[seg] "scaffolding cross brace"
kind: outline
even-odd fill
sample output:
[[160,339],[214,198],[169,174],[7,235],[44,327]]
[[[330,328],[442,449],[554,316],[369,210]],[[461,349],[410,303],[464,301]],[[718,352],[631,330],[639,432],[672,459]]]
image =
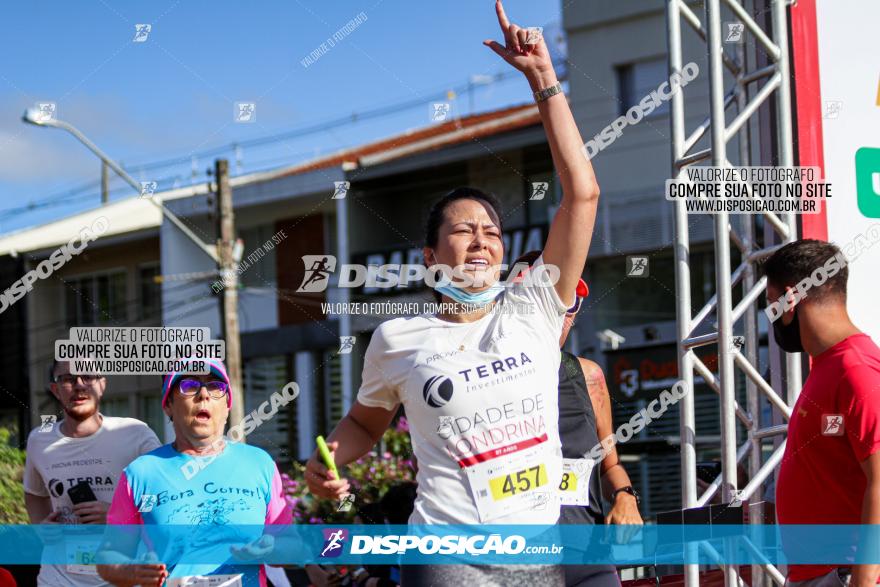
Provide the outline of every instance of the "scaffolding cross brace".
[[[674,257],[675,261],[678,369],[687,389],[693,391],[695,371],[720,398],[722,473],[701,496],[697,493],[694,395],[690,393],[680,401],[682,508],[704,507],[720,488],[723,503],[752,504],[758,491],[780,463],[785,445],[782,441],[767,459],[763,459],[763,442],[786,435],[786,425],[761,427],[761,397],[787,421],[801,385],[800,354],[786,354],[783,367],[788,397],[780,397],[758,369],[758,304],[767,279],[758,277],[757,265],[781,245],[775,243],[758,249],[757,216],[746,217],[740,234],[734,228],[726,211],[714,215],[715,293],[695,316],[691,304],[689,224],[685,201],[674,203]],[[716,167],[731,166],[727,143],[737,138],[739,164],[748,166],[754,149],[750,131],[764,104],[775,98],[774,116],[761,118],[771,121],[778,166],[793,166],[792,114],[788,50],[787,3],[783,0],[755,0],[751,12],[739,0],[704,0],[705,13],[702,21],[684,0],[667,0],[666,8],[669,75],[681,74],[683,63],[681,20],[690,25],[705,44],[708,64],[709,116],[688,135],[683,91],[675,92],[671,99],[672,179],[680,178],[688,166],[704,161]],[[767,65],[748,71],[746,47],[738,45],[734,56],[725,52],[722,31],[722,4],[755,42],[754,62],[766,61]],[[796,215],[763,213],[764,223],[782,244],[797,239]],[[770,563],[752,566],[752,585],[764,586],[766,578],[782,586],[785,576]],[[716,344],[718,356],[717,376],[694,354],[694,348]],[[744,584],[735,565],[722,565],[726,587]],[[736,402],[736,368],[746,376],[746,405]],[[740,491],[737,485],[737,466],[748,456],[749,483]],[[685,565],[685,586],[696,587],[699,583],[698,565]],[[697,334],[713,312],[717,320],[710,334]],[[742,263],[731,271],[731,242],[739,251]],[[737,446],[737,418],[746,431],[746,443]],[[757,18],[769,13],[770,31],[763,29]],[[694,148],[709,133],[709,147],[695,152]],[[734,287],[742,288],[741,301],[733,307]],[[761,523],[761,516],[750,515],[750,523]],[[736,106],[732,118],[727,122],[727,109]],[[732,344],[735,335],[742,338],[742,346]],[[725,71],[731,88],[725,92]],[[771,340],[771,352],[778,352]]]

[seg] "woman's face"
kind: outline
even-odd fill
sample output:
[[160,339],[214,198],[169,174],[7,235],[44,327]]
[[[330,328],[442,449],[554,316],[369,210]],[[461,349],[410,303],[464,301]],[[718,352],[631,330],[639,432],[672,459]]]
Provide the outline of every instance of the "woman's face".
[[[171,392],[175,397],[163,407],[165,414],[172,418],[176,437],[183,437],[192,445],[202,445],[209,441],[213,442],[222,437],[229,414],[228,402],[226,396],[216,399],[212,397],[204,385],[192,396],[186,396],[180,393],[180,385],[178,382]],[[185,378],[199,381],[204,384],[213,381],[220,381],[220,377],[211,374],[207,375],[192,375]]]
[[459,271],[473,280],[474,286],[465,288],[469,291],[475,292],[484,290],[499,280],[498,268],[503,258],[503,245],[500,228],[492,210],[488,205],[473,199],[460,199],[449,204],[444,211],[444,221],[440,227],[436,248],[425,247],[424,252],[426,263],[429,267],[435,264],[446,265],[453,269],[460,267]]

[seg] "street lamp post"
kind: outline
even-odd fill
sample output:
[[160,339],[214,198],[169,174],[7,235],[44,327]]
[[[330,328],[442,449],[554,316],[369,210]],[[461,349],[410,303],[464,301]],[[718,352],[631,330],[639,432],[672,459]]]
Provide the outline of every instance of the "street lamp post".
[[[218,172],[223,169],[222,177],[217,177],[218,189],[225,203],[221,208],[223,235],[221,242],[223,250],[219,252],[217,246],[205,244],[172,212],[159,200],[149,196],[149,201],[160,209],[163,214],[218,265],[219,272],[224,278],[235,277],[236,254],[233,248],[234,234],[231,191],[228,184],[227,164],[226,160],[219,160],[217,166]],[[227,339],[227,352],[226,361],[231,379],[232,394],[235,399],[229,421],[231,426],[237,425],[243,416],[244,397],[241,383],[240,350],[238,323],[238,301],[237,292],[228,292],[224,297],[223,315],[224,319],[224,333]],[[53,116],[45,116],[43,112],[34,108],[28,108],[22,118],[24,122],[38,126],[58,128],[70,133],[102,160],[103,164],[111,169],[135,190],[139,195],[143,197],[143,186],[135,180],[119,165],[108,156],[73,125],[57,119]]]
[[[41,112],[33,108],[28,108],[22,118],[24,122],[38,126],[58,128],[69,132],[98,157],[112,170],[136,191],[138,195],[142,195],[143,187],[120,166],[108,156],[81,132],[77,128],[70,124],[52,117],[43,117]],[[217,263],[219,263],[219,257],[214,246],[203,243],[181,220],[159,201],[150,196],[149,201],[159,208],[165,216],[202,250]]]

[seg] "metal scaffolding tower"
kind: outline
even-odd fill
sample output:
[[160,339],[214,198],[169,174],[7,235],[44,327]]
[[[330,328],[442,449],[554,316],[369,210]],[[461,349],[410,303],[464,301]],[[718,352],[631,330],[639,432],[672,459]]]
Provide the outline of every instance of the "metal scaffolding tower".
[[[683,200],[674,203],[678,370],[688,389],[693,390],[695,371],[720,397],[722,475],[701,495],[697,494],[694,397],[692,392],[680,401],[682,508],[704,507],[720,488],[722,503],[745,504],[761,501],[760,489],[781,461],[787,425],[761,423],[761,407],[765,399],[787,422],[801,385],[800,354],[786,354],[784,360],[771,339],[770,348],[773,382],[785,381],[787,398],[780,397],[758,369],[758,302],[766,286],[766,278],[760,277],[756,265],[782,244],[797,239],[796,216],[767,213],[746,217],[737,231],[726,212],[714,215],[715,294],[695,316],[691,310],[690,253],[688,216]],[[787,13],[786,0],[766,0],[767,6],[753,6],[751,13],[739,0],[704,0],[705,12],[702,21],[685,0],[667,0],[669,74],[681,74],[684,59],[680,23],[683,18],[705,43],[709,86],[709,115],[691,134],[686,134],[685,100],[681,90],[671,98],[672,178],[680,178],[688,166],[704,161],[713,166],[730,166],[731,157],[742,165],[749,165],[758,145],[766,152],[771,141],[777,166],[793,166],[792,115],[789,66]],[[722,3],[726,6],[735,23],[743,24],[742,35],[754,41],[754,53],[748,54],[743,44],[726,53],[722,28]],[[770,563],[752,566],[752,585],[764,586],[768,578],[782,586],[785,577]],[[718,351],[718,376],[693,352],[696,347],[715,344]],[[746,376],[745,405],[738,404],[735,392],[736,368]],[[726,587],[742,584],[737,566],[723,565]],[[685,565],[686,587],[699,585],[698,565]],[[742,490],[737,487],[737,466],[747,458],[748,482]],[[731,270],[731,242],[740,252],[741,263]],[[737,446],[737,419],[745,431],[746,442]],[[764,459],[764,443],[777,440],[773,453]],[[758,110],[775,96],[773,115]],[[765,130],[769,127],[771,132],[753,133],[759,113]],[[766,246],[760,248],[756,236],[763,223]],[[694,149],[709,131],[709,147]],[[756,145],[750,135],[762,134],[766,144]],[[747,71],[748,56],[754,63],[767,64]],[[739,148],[728,152],[728,144],[736,137]],[[751,523],[762,523],[762,516],[750,515]],[[741,288],[740,298],[734,305],[735,288]],[[770,20],[769,32],[758,22]],[[730,86],[725,92],[725,69]],[[715,325],[706,323],[714,315]]]

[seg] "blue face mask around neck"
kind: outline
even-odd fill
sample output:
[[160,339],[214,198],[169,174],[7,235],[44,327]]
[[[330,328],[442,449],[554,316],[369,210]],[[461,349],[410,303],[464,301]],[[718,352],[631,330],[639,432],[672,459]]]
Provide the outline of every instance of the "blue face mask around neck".
[[503,285],[497,283],[482,292],[473,293],[449,284],[434,286],[435,291],[445,295],[457,302],[464,304],[484,306],[492,302],[504,289]]

